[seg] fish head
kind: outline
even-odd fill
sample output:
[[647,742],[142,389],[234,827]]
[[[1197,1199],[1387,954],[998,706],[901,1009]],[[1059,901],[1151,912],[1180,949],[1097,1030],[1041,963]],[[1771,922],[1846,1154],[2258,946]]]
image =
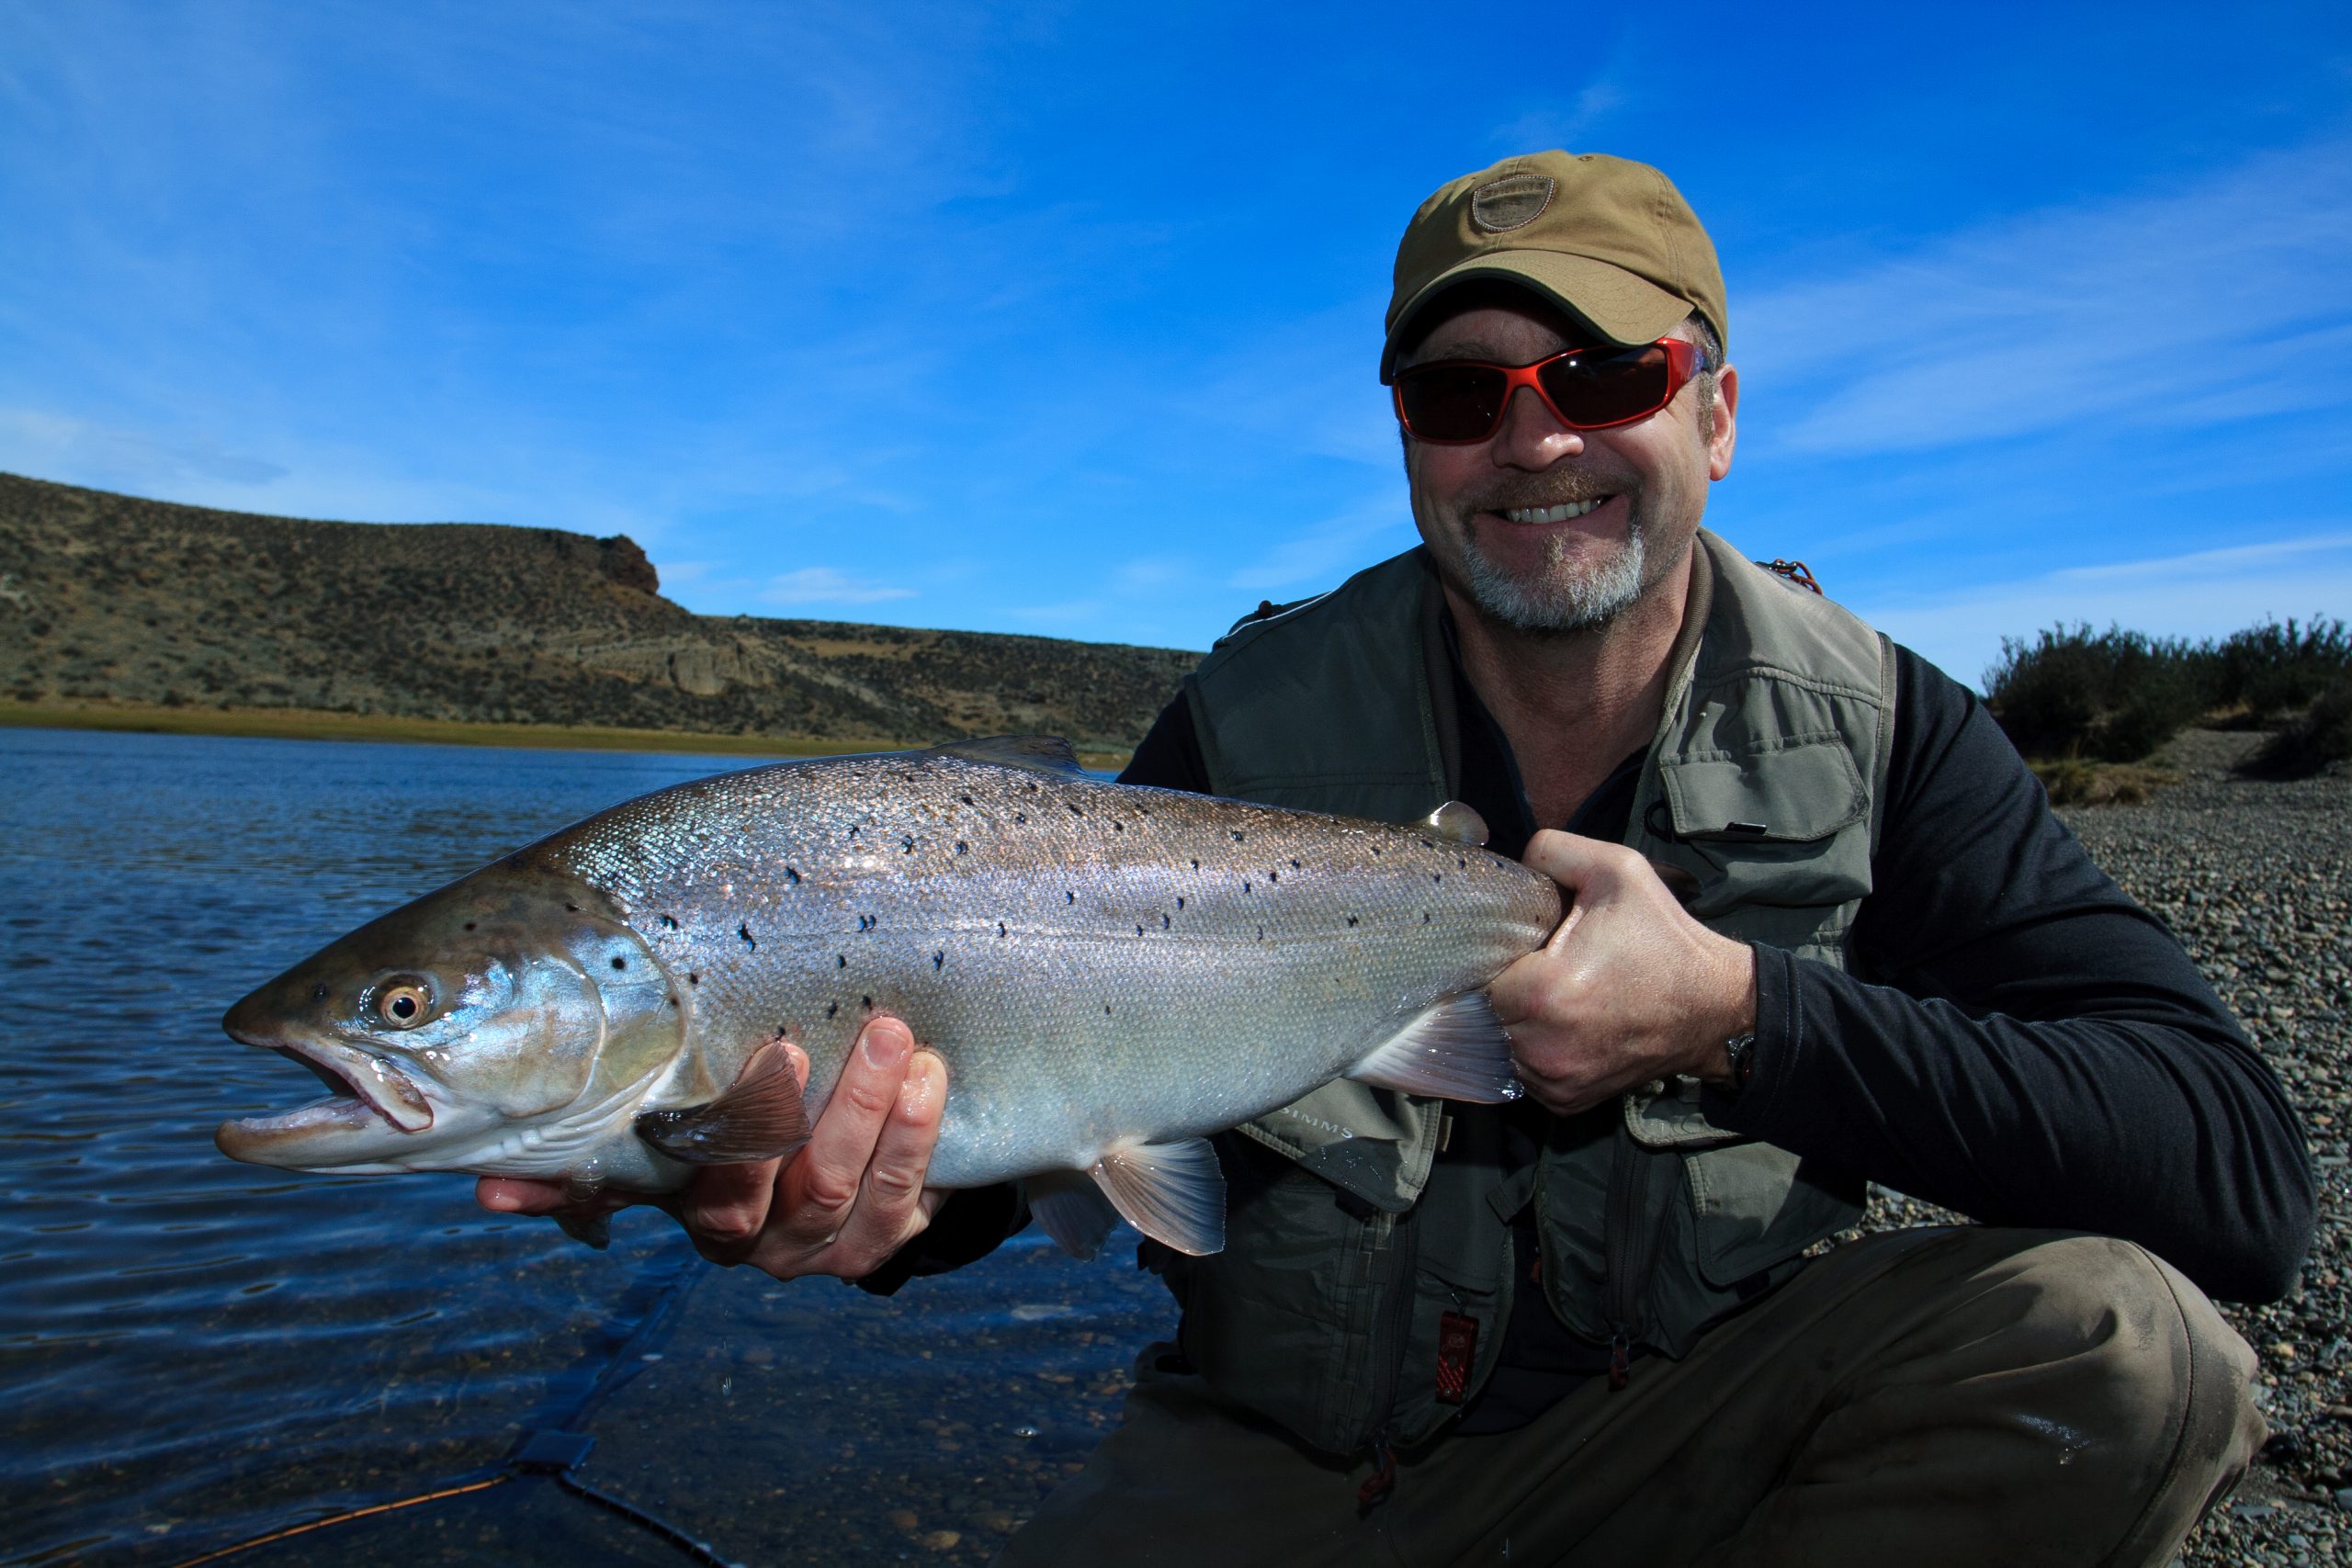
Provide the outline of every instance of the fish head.
[[222,1021],[232,1038],[288,1055],[319,1075],[331,1095],[279,1115],[228,1121],[215,1134],[222,1152],[249,1162],[309,1170],[375,1171],[486,1168],[502,1158],[514,1170],[518,1123],[561,1170],[560,1155],[627,1122],[641,1087],[659,1076],[684,1050],[686,1013],[659,961],[607,897],[574,879],[503,862],[360,927],[236,1002]]

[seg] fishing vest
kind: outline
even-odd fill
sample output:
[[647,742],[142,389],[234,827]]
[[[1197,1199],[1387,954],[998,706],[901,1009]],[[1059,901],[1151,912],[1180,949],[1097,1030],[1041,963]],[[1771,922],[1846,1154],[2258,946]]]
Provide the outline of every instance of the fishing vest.
[[[1860,1180],[1708,1123],[1694,1079],[1655,1083],[1623,1098],[1620,1116],[1557,1120],[1535,1164],[1505,1173],[1498,1112],[1338,1080],[1246,1124],[1219,1143],[1229,1188],[1226,1249],[1203,1258],[1158,1252],[1156,1262],[1182,1306],[1182,1355],[1218,1390],[1335,1455],[1422,1441],[1442,1430],[1492,1374],[1515,1289],[1510,1220],[1533,1203],[1545,1301],[1565,1325],[1592,1342],[1680,1358],[1711,1324],[1788,1279],[1809,1246],[1860,1220]],[[1892,646],[1850,614],[1753,564],[1702,529],[1690,608],[1703,630],[1673,671],[1631,813],[1627,843],[1700,879],[1690,912],[1717,932],[1845,966],[1849,930],[1866,894],[1893,728]],[[1217,646],[1185,684],[1209,785],[1221,795],[1395,822],[1418,819],[1457,793],[1458,764],[1441,592],[1425,552],[1418,549],[1365,570],[1322,598],[1246,623]]]

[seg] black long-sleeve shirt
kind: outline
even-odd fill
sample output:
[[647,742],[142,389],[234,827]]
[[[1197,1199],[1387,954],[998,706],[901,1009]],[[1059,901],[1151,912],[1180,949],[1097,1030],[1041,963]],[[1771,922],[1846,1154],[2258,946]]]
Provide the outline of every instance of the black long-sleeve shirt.
[[[2280,1086],[2173,936],[2094,865],[1976,697],[1917,656],[1898,648],[1896,717],[1871,887],[1851,933],[1852,971],[1758,948],[1758,1028],[1751,1078],[1736,1095],[1709,1091],[1705,1111],[1718,1124],[1995,1224],[2081,1229],[2143,1244],[2216,1297],[2260,1302],[2286,1292],[2311,1243],[2314,1194],[2301,1130]],[[1487,818],[1496,852],[1517,856],[1535,828],[1508,742],[1457,672],[1463,798]],[[940,1229],[870,1280],[876,1290],[986,1252],[1018,1210],[1002,1190],[962,1196],[942,1210]],[[1186,698],[1178,695],[1137,750],[1121,782],[1204,792],[1209,786]],[[1602,839],[1623,840],[1639,758],[1630,758],[1563,826]]]
[[[1750,1080],[1736,1096],[1711,1092],[1702,1104],[1713,1122],[1992,1224],[2081,1229],[2148,1246],[2216,1297],[2266,1301],[2285,1293],[2311,1242],[2314,1194],[2301,1130],[2280,1086],[2170,931],[2120,892],[2049,808],[2044,792],[1975,696],[1907,649],[1896,649],[1896,718],[1871,885],[1852,932],[1853,972],[1758,947],[1757,1041]],[[1495,852],[1518,856],[1535,828],[1509,745],[1465,682],[1457,681],[1464,800],[1486,817]],[[1181,696],[1160,715],[1121,781],[1199,791],[1208,787],[1190,713]],[[1565,826],[1595,838],[1624,839],[1639,757],[1629,758]]]

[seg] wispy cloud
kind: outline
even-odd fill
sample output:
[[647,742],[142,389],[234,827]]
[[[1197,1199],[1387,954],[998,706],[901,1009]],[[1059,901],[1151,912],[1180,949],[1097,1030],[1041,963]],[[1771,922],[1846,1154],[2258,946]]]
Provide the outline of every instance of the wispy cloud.
[[1227,581],[1235,589],[1260,592],[1307,585],[1318,591],[1334,585],[1343,574],[1414,543],[1415,536],[1400,479],[1388,491],[1307,527],[1230,574]]
[[2018,580],[1981,584],[1945,595],[1897,596],[1858,606],[1874,625],[1964,682],[1973,682],[1998,655],[2001,640],[2044,627],[2085,622],[2100,628],[2111,624],[2160,636],[2214,637],[2269,618],[2343,613],[2352,606],[2352,533],[2332,528],[2256,543],[2056,570]]
[[765,602],[780,604],[866,604],[914,597],[917,590],[854,577],[831,567],[808,567],[774,576],[759,595]]
[[235,451],[209,433],[196,432],[171,437],[105,425],[62,414],[33,409],[0,409],[0,468],[35,475],[68,473],[90,476],[92,483],[144,492],[190,480],[218,480],[239,486],[263,486],[288,474],[283,465]]
[[2103,202],[1990,224],[1826,281],[1787,287],[1745,302],[1736,313],[1733,344],[1757,391],[1797,406],[1767,438],[1803,453],[1849,455],[1927,449],[2097,423],[2163,422],[2185,429],[2342,402],[2341,378],[2327,370],[2352,344],[2352,144],[2331,141],[2265,155],[2166,194]]

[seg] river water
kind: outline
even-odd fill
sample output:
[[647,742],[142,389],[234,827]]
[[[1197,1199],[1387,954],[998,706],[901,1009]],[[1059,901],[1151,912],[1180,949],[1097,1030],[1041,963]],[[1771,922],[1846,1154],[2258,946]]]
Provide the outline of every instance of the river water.
[[[1113,1416],[1130,1354],[1172,1326],[1165,1296],[1116,1244],[1080,1265],[1025,1235],[978,1265],[880,1301],[827,1280],[779,1282],[704,1265],[660,1214],[624,1213],[606,1254],[572,1244],[550,1224],[480,1212],[466,1177],[333,1178],[235,1165],[211,1145],[217,1123],[314,1097],[307,1073],[220,1032],[226,1005],[328,939],[503,852],[610,803],[743,762],[740,759],[0,729],[0,1562],[180,1563],[270,1532],[491,1476],[525,1434],[560,1426],[597,1441],[576,1475],[744,1562],[984,1562]],[[655,1534],[536,1480],[335,1524],[230,1562],[687,1562]]]

